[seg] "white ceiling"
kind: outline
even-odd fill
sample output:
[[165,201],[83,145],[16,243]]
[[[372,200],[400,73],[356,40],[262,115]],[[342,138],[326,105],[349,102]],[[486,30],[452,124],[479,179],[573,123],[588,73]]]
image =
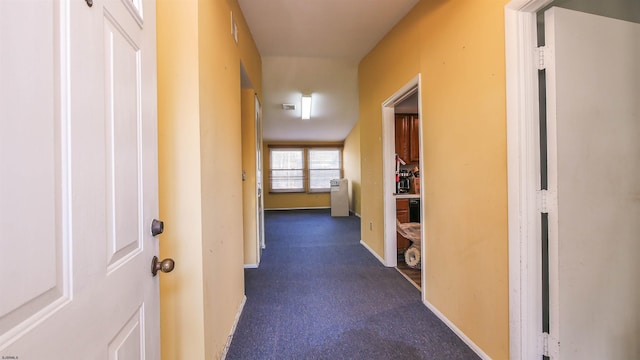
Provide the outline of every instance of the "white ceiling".
[[[357,73],[358,63],[401,18],[416,4],[419,0],[238,0],[262,58],[263,66],[263,136],[266,141],[341,141],[346,138],[358,118],[358,96]],[[300,97],[302,93],[311,93],[313,98],[311,120],[300,120]],[[282,103],[296,104],[296,111],[282,110]]]

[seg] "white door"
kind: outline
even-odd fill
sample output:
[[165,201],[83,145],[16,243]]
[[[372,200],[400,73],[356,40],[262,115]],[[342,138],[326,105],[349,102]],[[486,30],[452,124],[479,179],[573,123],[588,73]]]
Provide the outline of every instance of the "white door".
[[150,234],[151,221],[158,216],[155,33],[155,3],[151,1],[93,0],[91,8],[85,0],[0,0],[0,308],[0,358],[8,359],[159,359],[159,334],[158,279],[151,275],[151,259],[158,251],[157,239]]
[[264,236],[264,202],[263,197],[262,164],[262,148],[263,144],[262,137],[262,130],[261,107],[257,94],[255,97],[255,111],[256,151],[256,167],[257,205],[257,247],[258,245],[257,254],[257,263],[259,263],[262,254],[262,250],[266,247]]
[[640,118],[640,24],[557,8],[545,12],[546,46],[550,57],[547,69],[547,101],[549,161],[549,192],[557,194],[557,208],[549,211],[550,323],[551,335],[559,341],[559,351],[551,358],[570,359],[640,359],[640,281]]

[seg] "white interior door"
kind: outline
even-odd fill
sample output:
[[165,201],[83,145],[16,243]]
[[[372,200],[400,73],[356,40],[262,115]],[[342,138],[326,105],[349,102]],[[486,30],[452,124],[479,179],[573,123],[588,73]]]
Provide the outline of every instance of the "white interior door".
[[545,13],[545,36],[550,60],[547,67],[547,94],[549,154],[549,191],[557,194],[557,211],[549,211],[550,277],[550,334],[560,340],[559,353],[551,358],[572,359],[640,359],[640,289],[638,278],[640,272],[640,125],[640,24],[632,23],[553,7]]
[[153,1],[93,0],[92,6],[81,0],[1,0],[0,5],[0,195],[0,355],[3,359],[159,359],[159,333],[158,280],[150,275],[151,259],[157,252],[157,241],[150,233],[151,220],[158,215],[157,184],[156,80],[155,49],[155,5]]
[[261,105],[256,94],[255,99],[255,112],[256,158],[256,165],[257,207],[257,243],[258,247],[257,252],[257,263],[259,263],[262,254],[262,250],[266,247],[264,235],[264,207],[262,163],[262,148],[263,144],[262,137],[262,128]]

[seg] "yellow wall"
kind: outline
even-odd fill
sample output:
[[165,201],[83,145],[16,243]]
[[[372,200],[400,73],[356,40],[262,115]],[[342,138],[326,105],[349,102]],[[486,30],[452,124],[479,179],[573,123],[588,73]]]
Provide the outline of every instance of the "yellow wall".
[[[160,212],[167,229],[160,242],[160,256],[175,258],[176,264],[174,272],[161,276],[161,338],[163,359],[217,359],[221,356],[236,315],[244,298],[242,213],[240,60],[244,63],[250,78],[259,93],[261,77],[260,57],[235,1],[183,0],[164,0],[157,4],[160,192]],[[240,45],[236,46],[230,34],[230,10],[234,11],[239,29]]]
[[[160,275],[161,297],[161,341],[163,358],[182,358],[204,359],[204,322],[202,258],[202,232],[201,195],[198,90],[198,58],[192,54],[197,54],[197,22],[192,21],[198,11],[195,2],[157,2],[158,91],[159,173],[160,218],[165,221],[165,232],[159,238],[161,258],[172,257],[176,262],[176,268],[171,274]],[[181,31],[174,31],[174,25]]]
[[343,157],[344,177],[348,179],[349,185],[349,198],[350,210],[357,214],[361,214],[361,173],[360,164],[361,160],[360,151],[360,124],[357,123],[345,140],[344,144]]
[[[504,24],[503,11],[506,0],[464,0],[452,1],[423,0],[362,60],[359,69],[362,186],[362,238],[375,251],[383,257],[383,220],[381,104],[417,74],[422,73],[421,87],[423,152],[424,204],[426,234],[425,285],[426,299],[493,359],[507,359],[509,351],[508,322],[507,205]],[[369,229],[368,222],[374,222],[373,230]]]
[[[330,208],[330,192],[316,193],[269,193],[270,185],[270,160],[269,145],[286,145],[286,143],[264,143],[263,148],[264,197],[264,205],[265,209],[284,209],[307,208]],[[335,146],[342,147],[343,143],[315,143],[302,143],[288,144],[292,146]]]

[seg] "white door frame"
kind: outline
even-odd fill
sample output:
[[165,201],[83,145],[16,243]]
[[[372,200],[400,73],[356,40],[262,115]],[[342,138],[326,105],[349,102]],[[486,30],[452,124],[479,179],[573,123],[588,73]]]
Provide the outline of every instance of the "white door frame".
[[539,136],[538,121],[539,117],[537,68],[535,62],[535,49],[537,45],[537,32],[536,13],[553,1],[551,0],[513,0],[505,6],[505,30],[507,119],[508,195],[509,272],[510,330],[510,359],[532,359],[538,356],[538,337],[541,332],[541,296],[538,282],[541,272],[539,261],[540,253],[539,241],[540,237],[540,224],[537,194],[539,187]]
[[[420,95],[421,91],[421,75],[418,74],[382,103],[382,135],[383,167],[383,188],[384,228],[384,265],[388,267],[397,267],[396,207],[394,194],[395,192],[395,180],[393,174],[395,174],[395,105],[404,100],[408,94],[412,89],[417,88]],[[422,131],[420,131],[419,138],[420,165],[422,166],[423,160]],[[419,95],[418,100],[418,111],[420,126],[422,130],[422,110],[421,99]],[[420,196],[421,202],[420,222],[424,224],[423,198],[422,191]],[[425,251],[426,247],[423,242],[421,258],[425,259]],[[425,276],[424,271],[421,273],[423,288],[424,290]],[[422,227],[421,232],[422,239],[425,239],[425,227]],[[423,177],[422,175],[421,180],[420,188],[424,190]],[[423,298],[425,293],[422,289]]]

